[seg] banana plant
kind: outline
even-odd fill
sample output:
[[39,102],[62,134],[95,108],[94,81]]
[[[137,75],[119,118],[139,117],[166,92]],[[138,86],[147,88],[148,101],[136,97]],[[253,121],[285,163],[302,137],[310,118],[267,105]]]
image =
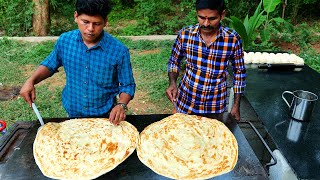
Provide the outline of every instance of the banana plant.
[[269,19],[269,14],[274,11],[277,6],[281,3],[281,0],[261,0],[253,15],[250,18],[248,14],[242,22],[238,17],[232,16],[230,18],[226,18],[231,24],[232,28],[239,33],[241,37],[243,42],[243,46],[245,50],[251,45],[252,45],[258,34],[258,30],[262,25],[264,26],[263,30],[260,34],[263,41],[270,39],[270,35],[267,30],[269,26],[270,23],[274,21],[278,23],[285,22],[285,20],[279,17]]

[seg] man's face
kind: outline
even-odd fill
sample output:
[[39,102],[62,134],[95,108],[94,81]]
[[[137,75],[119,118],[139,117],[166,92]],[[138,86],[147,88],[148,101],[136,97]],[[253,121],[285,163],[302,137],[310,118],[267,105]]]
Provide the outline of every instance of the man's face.
[[218,10],[204,9],[199,9],[201,10],[197,10],[197,17],[200,27],[200,31],[204,33],[216,33],[218,30],[220,21],[224,19],[225,13],[225,11],[223,11],[221,15],[219,14]]
[[107,23],[107,19],[108,18],[104,19],[100,16],[99,15],[91,16],[84,14],[78,15],[77,11],[76,13],[75,11],[74,17],[82,36],[84,42],[89,44],[96,43],[100,40],[100,35]]

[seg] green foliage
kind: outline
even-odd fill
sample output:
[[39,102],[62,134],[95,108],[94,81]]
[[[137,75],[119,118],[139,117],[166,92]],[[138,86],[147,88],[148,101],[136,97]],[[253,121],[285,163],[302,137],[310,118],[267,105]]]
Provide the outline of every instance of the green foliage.
[[[139,35],[162,34],[175,34],[182,28],[189,25],[196,23],[196,15],[194,5],[195,0],[183,0],[178,2],[174,2],[170,0],[159,1],[155,0],[150,0],[146,1],[142,0],[137,0],[134,8],[117,11],[112,11],[110,15],[111,33],[119,35]],[[121,27],[123,23],[124,27],[120,29],[115,27],[117,25]],[[114,9],[118,10],[120,6],[116,6]]]
[[[109,16],[109,20],[108,31],[115,35],[139,35],[162,34],[176,34],[182,28],[197,23],[195,8],[195,0],[181,0],[177,1],[167,0],[160,1],[154,0],[113,0],[115,5]],[[27,36],[32,35],[32,23],[33,5],[32,0],[0,0],[0,33],[9,36]],[[51,25],[49,35],[53,35],[57,36],[64,32],[77,28],[73,18],[75,0],[50,0],[50,11]],[[320,0],[295,0],[288,2],[286,13],[291,13],[293,21],[296,19],[319,17],[319,8]],[[227,16],[233,16],[244,20],[247,14],[254,14],[260,1],[230,0],[226,0],[227,9]],[[271,6],[269,11],[265,10],[266,12],[273,11],[268,18],[272,21],[278,21],[281,19],[273,19],[270,17],[276,17],[283,12],[281,6]],[[261,37],[267,39],[270,33],[262,34]],[[273,4],[271,2],[280,0],[269,0],[268,4]],[[270,31],[270,28],[265,29]]]
[[50,0],[50,15],[51,25],[49,35],[58,36],[65,32],[72,30],[77,28],[77,24],[74,21],[74,13],[75,9],[74,0]]
[[32,29],[32,12],[33,14],[32,7],[33,5],[32,0],[0,0],[0,31],[4,31],[5,34],[9,36],[23,36],[27,33],[30,33]]
[[320,58],[319,53],[315,52],[312,48],[305,48],[304,51],[301,52],[299,56],[303,58],[304,59],[306,64],[307,64],[314,69],[320,73]]
[[238,18],[234,16],[231,16],[229,20],[227,17],[227,20],[231,21],[231,27],[232,27],[239,33],[242,38],[243,42],[243,45],[244,49],[248,49],[253,42],[256,38],[256,31],[260,26],[265,19],[265,18],[263,15],[263,10],[261,13],[262,2],[261,0],[255,12],[254,11],[254,15],[249,18],[249,14],[248,16],[247,14],[243,22]]
[[[255,46],[254,42],[259,34],[262,40],[265,44],[269,41],[271,37],[271,33],[270,33],[273,29],[273,23],[278,25],[284,23],[288,26],[290,26],[290,24],[280,17],[270,18],[270,13],[272,13],[281,2],[281,0],[261,0],[254,13],[252,16],[246,15],[245,19],[242,21],[238,18],[234,16],[231,16],[229,20],[229,18],[226,19],[231,22],[231,26],[239,33],[243,40],[244,49],[252,49],[252,46]],[[259,27],[263,26],[263,29],[259,31]]]
[[253,14],[255,11],[255,7],[257,7],[259,3],[259,0],[257,3],[257,1],[239,0],[225,0],[226,4],[226,16],[235,16],[239,18],[240,19],[244,19],[247,14]]

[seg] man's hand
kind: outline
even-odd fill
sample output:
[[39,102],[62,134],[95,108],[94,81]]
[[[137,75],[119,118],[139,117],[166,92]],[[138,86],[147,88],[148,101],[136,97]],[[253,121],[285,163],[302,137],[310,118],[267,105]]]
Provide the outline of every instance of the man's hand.
[[233,106],[230,113],[233,118],[237,121],[240,121],[240,111],[239,107],[237,107]]
[[22,87],[20,91],[20,94],[29,105],[31,108],[32,101],[33,103],[36,97],[35,89],[34,84],[30,81],[26,81],[26,82]]
[[173,104],[174,108],[173,106],[173,109],[172,113],[174,114],[178,111],[176,111],[176,104],[177,88],[175,84],[170,86],[169,86],[166,91],[166,94],[168,98]]
[[166,94],[168,98],[171,102],[175,104],[176,102],[177,90],[178,92],[177,87],[176,85],[171,85],[167,88],[166,93]]
[[29,105],[30,107],[32,106],[32,102],[34,102],[36,98],[36,94],[34,85],[51,76],[52,75],[48,68],[42,65],[40,65],[30,78],[27,80],[23,86],[20,91],[20,94]]
[[122,106],[118,105],[117,105],[113,107],[110,113],[109,120],[111,123],[115,125],[119,125],[122,120],[123,122],[126,118],[126,111]]

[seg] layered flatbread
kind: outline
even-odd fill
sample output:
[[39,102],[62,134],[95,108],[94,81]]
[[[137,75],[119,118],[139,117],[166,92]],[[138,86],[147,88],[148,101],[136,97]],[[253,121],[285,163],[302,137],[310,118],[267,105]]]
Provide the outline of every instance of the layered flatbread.
[[34,157],[37,165],[45,176],[56,179],[94,179],[110,171],[124,161],[128,156],[132,154],[136,147],[139,137],[139,133],[135,127],[126,121],[122,121],[118,127],[110,123],[108,119],[100,118],[92,118],[90,119],[77,119],[69,120],[59,123],[47,123],[37,133],[33,146]]
[[174,179],[206,179],[229,172],[235,167],[238,157],[238,147],[236,139],[229,129],[220,121],[199,116],[177,113],[154,123],[145,128],[140,134],[140,140],[137,149],[137,154],[142,163],[143,163],[155,172],[163,176]]

